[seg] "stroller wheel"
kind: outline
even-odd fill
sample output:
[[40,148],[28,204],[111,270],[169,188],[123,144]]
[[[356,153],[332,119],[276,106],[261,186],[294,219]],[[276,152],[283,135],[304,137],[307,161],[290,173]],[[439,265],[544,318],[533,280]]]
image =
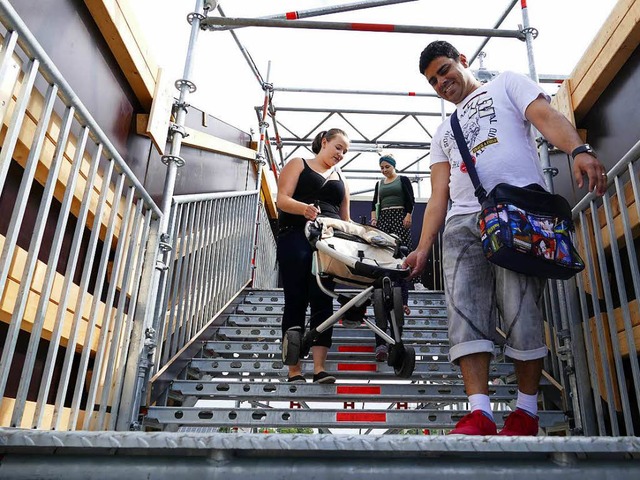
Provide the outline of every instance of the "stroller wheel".
[[285,365],[295,365],[299,362],[301,349],[302,337],[300,329],[292,329],[286,330],[282,344],[282,360]]
[[399,328],[402,328],[404,324],[404,309],[402,295],[402,287],[394,287],[392,295],[393,299],[393,309],[395,316],[396,321]]
[[388,312],[385,306],[384,297],[382,288],[376,288],[373,292],[373,304],[374,310],[375,322],[378,327],[384,331],[388,328]]
[[401,343],[396,343],[390,346],[388,357],[387,364],[395,369],[400,368],[403,362],[405,351],[405,346]]
[[415,367],[415,350],[411,347],[405,347],[403,353],[401,360],[401,365],[398,367],[394,367],[394,371],[396,375],[401,378],[407,378],[411,377]]

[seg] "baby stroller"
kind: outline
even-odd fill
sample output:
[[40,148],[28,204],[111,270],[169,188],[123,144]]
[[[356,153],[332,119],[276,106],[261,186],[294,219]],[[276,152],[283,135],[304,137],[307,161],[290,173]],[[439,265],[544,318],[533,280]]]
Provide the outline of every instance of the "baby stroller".
[[[390,345],[387,363],[394,368],[395,375],[405,379],[411,376],[415,367],[415,352],[412,347],[404,346],[401,340],[401,329],[404,323],[404,314],[401,288],[398,282],[409,275],[410,269],[401,267],[407,252],[406,247],[401,247],[399,238],[385,233],[375,228],[326,217],[319,217],[314,221],[307,222],[304,233],[314,249],[312,269],[321,290],[339,301],[341,308],[316,328],[308,330],[303,337],[299,329],[289,329],[284,335],[282,349],[283,362],[287,365],[292,365],[307,356],[316,338],[342,318],[344,323],[365,324]],[[336,293],[323,286],[322,278],[329,278],[340,284],[364,288],[359,293],[353,294]],[[366,308],[373,303],[375,323],[365,317]],[[388,335],[385,330],[388,323],[391,327],[395,339]]]

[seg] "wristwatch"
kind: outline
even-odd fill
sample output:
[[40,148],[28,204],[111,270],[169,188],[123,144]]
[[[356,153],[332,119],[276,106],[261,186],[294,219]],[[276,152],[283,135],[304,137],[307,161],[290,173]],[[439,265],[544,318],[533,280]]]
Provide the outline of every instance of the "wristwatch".
[[588,144],[584,144],[579,146],[574,149],[571,153],[571,155],[572,159],[576,159],[574,158],[579,154],[583,153],[587,153],[592,156],[596,158],[598,157],[592,147]]

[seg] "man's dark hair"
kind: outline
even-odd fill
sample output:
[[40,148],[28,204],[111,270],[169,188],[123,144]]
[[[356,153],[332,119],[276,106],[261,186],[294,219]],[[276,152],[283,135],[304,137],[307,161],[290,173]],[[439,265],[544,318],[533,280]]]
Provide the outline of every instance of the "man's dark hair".
[[420,57],[419,66],[420,74],[424,74],[424,72],[430,63],[437,57],[444,56],[457,61],[461,55],[456,48],[448,42],[439,40],[431,43],[423,50]]

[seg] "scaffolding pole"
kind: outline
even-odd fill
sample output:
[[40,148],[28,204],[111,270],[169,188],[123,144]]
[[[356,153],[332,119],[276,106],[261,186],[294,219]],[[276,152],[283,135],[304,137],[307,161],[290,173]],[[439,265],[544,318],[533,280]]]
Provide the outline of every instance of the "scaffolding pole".
[[306,21],[295,21],[252,18],[226,17],[208,17],[202,22],[203,28],[210,28],[216,25],[239,26],[246,26],[307,29],[330,30],[363,31],[381,33],[408,33],[442,35],[492,37],[525,39],[525,34],[518,30],[479,29],[469,28],[410,25],[403,25],[368,23],[357,23]]
[[[326,15],[345,12],[381,6],[412,2],[417,0],[376,0],[372,1],[365,1],[348,4],[304,10],[287,12],[287,13],[258,17],[260,19],[286,20],[288,21],[317,16]],[[210,28],[213,30],[229,30],[240,27],[225,25]]]
[[438,95],[431,93],[406,92],[390,91],[362,90],[327,89],[302,88],[290,87],[276,87],[273,91],[303,93],[314,93],[337,94],[348,94],[371,95],[399,96],[422,97],[438,98]]
[[[311,113],[322,113],[345,114],[368,114],[391,115],[416,116],[431,116],[440,117],[441,113],[431,112],[415,112],[399,111],[371,110],[349,109],[337,109],[315,108],[291,107],[277,107],[276,111],[298,112]],[[256,110],[261,109],[263,106],[256,106]]]

